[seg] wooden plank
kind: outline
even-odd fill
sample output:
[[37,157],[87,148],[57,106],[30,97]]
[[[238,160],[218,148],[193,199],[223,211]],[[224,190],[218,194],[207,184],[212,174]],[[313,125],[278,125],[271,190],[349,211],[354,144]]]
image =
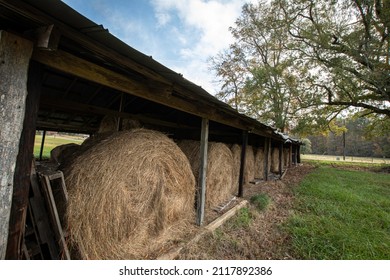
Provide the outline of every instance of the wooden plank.
[[[17,139],[15,144],[19,144],[18,155],[16,161],[11,161],[4,166],[11,164],[15,166],[15,171],[7,175],[13,174],[13,189],[11,213],[9,217],[9,224],[8,241],[6,255],[6,259],[20,259],[22,256],[22,246],[28,202],[28,196],[30,184],[29,176],[31,167],[31,159],[33,155],[33,151],[36,121],[39,102],[41,72],[40,67],[32,63],[28,69],[31,53],[32,43],[11,34],[12,40],[10,44],[14,45],[18,52],[14,57],[5,57],[1,54],[2,60],[7,65],[10,61],[15,64],[7,68],[5,74],[1,73],[1,77],[10,77],[12,82],[5,80],[4,86],[15,92],[4,92],[0,93],[4,97],[3,93],[5,93],[5,108],[11,104],[11,110],[16,112],[10,113],[11,117],[6,116],[4,122],[6,126],[4,130],[8,138],[4,141],[0,138],[0,143],[6,147],[12,138],[13,132],[20,129],[18,124],[21,120],[23,124],[23,129],[19,139]],[[21,98],[19,101],[13,104],[9,102],[14,98]],[[19,120],[11,119],[18,115]],[[2,248],[3,239],[1,237],[0,244]],[[19,69],[19,73],[15,72],[15,68]],[[3,110],[0,115],[5,115]],[[9,209],[7,206],[2,209]],[[25,96],[27,86],[27,96]],[[5,224],[2,218],[2,224]],[[3,235],[2,237],[7,237],[7,235]]]
[[33,43],[10,33],[0,30],[0,75],[1,79],[0,86],[0,114],[1,118],[0,125],[0,208],[0,260],[6,258],[6,253],[10,229],[16,236],[12,236],[11,247],[14,252],[8,256],[13,259],[20,257],[18,252],[22,245],[19,241],[20,223],[17,230],[9,226],[10,218],[14,222],[21,222],[15,214],[11,214],[12,195],[14,191],[18,192],[20,185],[15,186],[14,174],[20,175],[20,165],[16,171],[17,158],[19,151],[19,144],[23,128],[26,100],[28,93],[27,85],[28,73],[28,64],[32,51]]
[[247,131],[243,131],[242,136],[242,145],[241,152],[240,165],[239,182],[238,197],[243,197],[244,176],[246,159],[246,151],[248,143],[248,133]]
[[52,189],[49,177],[41,174],[41,180],[43,189],[46,199],[48,203],[49,210],[52,221],[53,227],[54,225],[54,230],[58,240],[59,240],[64,258],[68,260],[70,259],[70,255],[65,239],[57,208]]
[[41,144],[40,149],[39,160],[42,161],[42,157],[43,153],[45,140],[46,134],[46,130],[44,130],[42,136]]
[[158,257],[157,260],[174,260],[181,252],[186,246],[190,246],[194,244],[200,240],[206,233],[214,231],[216,229],[233,216],[242,208],[248,205],[248,201],[244,200],[224,214],[220,217],[215,220],[208,225],[203,228],[203,230],[192,239],[184,246],[180,246],[163,255]]
[[292,165],[292,160],[293,150],[292,143],[290,143],[289,150],[288,163],[288,167],[290,167],[291,169]]
[[300,145],[298,145],[297,150],[297,164],[300,164],[301,162],[300,149]]
[[100,84],[120,91],[131,95],[140,97],[194,115],[211,120],[240,129],[246,130],[250,130],[259,135],[268,135],[272,134],[269,128],[265,128],[264,131],[255,128],[261,124],[251,120],[249,124],[248,117],[243,115],[239,115],[235,112],[227,112],[208,100],[191,97],[196,95],[190,92],[188,95],[182,96],[173,91],[172,87],[162,84],[150,86],[146,83],[142,83],[128,77],[85,60],[63,51],[58,50],[54,52],[40,51],[34,51],[32,59],[60,71]]
[[55,236],[51,229],[50,224],[47,213],[44,206],[45,204],[44,199],[40,190],[40,187],[34,165],[33,166],[31,172],[31,187],[33,195],[30,199],[30,202],[32,219],[35,223],[40,242],[40,245],[46,244],[49,252],[49,256],[42,256],[51,259],[58,259],[59,253],[55,240]]
[[203,224],[204,219],[205,203],[206,190],[207,182],[206,183],[207,177],[207,161],[208,143],[209,123],[208,119],[202,119],[201,129],[200,152],[200,166],[198,184],[197,211],[197,218],[196,222],[199,226]]

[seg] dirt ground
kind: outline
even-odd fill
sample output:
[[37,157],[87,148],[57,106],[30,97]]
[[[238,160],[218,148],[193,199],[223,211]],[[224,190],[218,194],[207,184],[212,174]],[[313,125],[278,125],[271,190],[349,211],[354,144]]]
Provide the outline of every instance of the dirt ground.
[[295,259],[290,253],[289,237],[281,228],[284,223],[291,213],[293,201],[293,189],[304,177],[314,169],[313,166],[304,164],[287,170],[286,174],[282,180],[263,182],[257,185],[246,185],[244,191],[244,198],[249,201],[252,196],[256,194],[263,193],[267,194],[272,200],[265,211],[259,211],[251,204],[249,204],[249,212],[250,222],[247,224],[240,224],[237,217],[232,218],[219,228],[212,233],[205,234],[199,241],[184,248],[181,252],[177,259],[193,259],[197,260],[208,259],[214,260],[245,259]]

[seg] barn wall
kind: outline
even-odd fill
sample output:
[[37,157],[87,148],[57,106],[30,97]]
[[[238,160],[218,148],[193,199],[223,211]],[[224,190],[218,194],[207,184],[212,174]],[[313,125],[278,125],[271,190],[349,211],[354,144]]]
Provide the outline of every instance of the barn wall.
[[27,93],[27,85],[28,67],[33,47],[32,42],[29,41],[4,31],[0,31],[0,75],[1,79],[0,86],[0,116],[1,120],[0,125],[0,206],[0,259],[4,259],[7,246],[9,223],[12,199],[14,174],[16,161],[19,149],[19,142],[22,130],[25,111],[25,104]]

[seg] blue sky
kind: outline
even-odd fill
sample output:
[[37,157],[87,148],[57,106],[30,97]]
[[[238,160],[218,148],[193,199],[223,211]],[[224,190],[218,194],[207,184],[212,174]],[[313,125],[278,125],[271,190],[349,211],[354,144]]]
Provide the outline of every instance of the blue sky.
[[184,77],[204,88],[212,94],[216,93],[219,88],[215,82],[216,78],[209,69],[208,58],[217,54],[232,43],[232,38],[228,28],[234,25],[235,20],[240,16],[242,4],[254,0],[114,0],[62,0],[67,4],[85,16],[108,29],[114,35],[134,48],[152,57],[156,60],[175,71],[184,75]]

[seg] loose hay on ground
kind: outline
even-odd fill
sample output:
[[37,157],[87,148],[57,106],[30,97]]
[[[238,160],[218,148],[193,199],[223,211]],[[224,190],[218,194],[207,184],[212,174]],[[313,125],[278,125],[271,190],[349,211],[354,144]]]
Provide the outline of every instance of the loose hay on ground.
[[[207,182],[206,193],[206,207],[210,208],[214,207],[230,198],[232,195],[236,195],[237,191],[233,183],[233,157],[229,148],[224,143],[208,142]],[[181,148],[188,158],[190,163],[196,180],[198,180],[200,163],[200,141],[184,140],[178,142],[179,147]]]
[[182,230],[194,221],[194,204],[195,180],[189,163],[186,157],[173,141],[166,136],[158,132],[142,129],[115,133],[87,150],[75,160],[73,166],[65,171],[67,185],[69,189],[69,202],[67,212],[68,225],[71,235],[71,243],[82,246],[85,256],[89,259],[136,259],[145,258],[150,255],[165,242],[182,237]]

